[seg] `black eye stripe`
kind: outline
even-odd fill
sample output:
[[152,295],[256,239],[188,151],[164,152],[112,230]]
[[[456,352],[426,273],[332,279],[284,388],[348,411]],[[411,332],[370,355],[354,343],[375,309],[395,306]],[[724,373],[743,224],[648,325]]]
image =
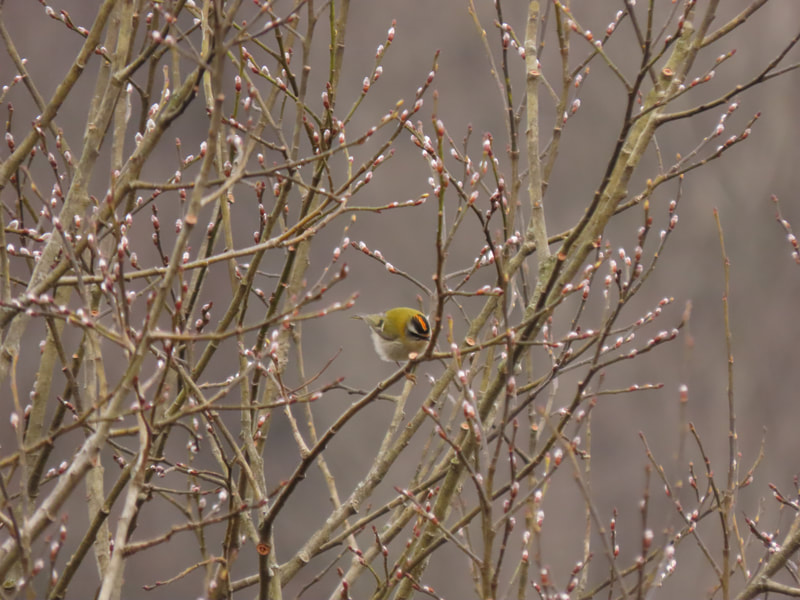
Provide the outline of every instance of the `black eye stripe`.
[[420,336],[428,336],[430,333],[430,328],[428,323],[426,319],[421,315],[414,315],[412,318],[412,326]]

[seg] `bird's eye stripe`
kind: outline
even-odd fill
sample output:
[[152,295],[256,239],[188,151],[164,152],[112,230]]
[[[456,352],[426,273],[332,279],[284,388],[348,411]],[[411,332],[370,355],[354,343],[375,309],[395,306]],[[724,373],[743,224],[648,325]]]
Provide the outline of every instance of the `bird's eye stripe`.
[[425,334],[429,334],[429,326],[425,318],[420,315],[415,315],[413,318],[416,323],[418,328],[421,333]]

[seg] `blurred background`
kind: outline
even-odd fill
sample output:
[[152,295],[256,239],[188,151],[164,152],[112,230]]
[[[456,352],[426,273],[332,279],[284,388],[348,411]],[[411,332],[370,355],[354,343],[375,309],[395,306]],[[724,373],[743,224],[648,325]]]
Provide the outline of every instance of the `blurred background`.
[[[592,487],[599,513],[607,520],[616,508],[624,556],[636,555],[640,522],[638,504],[644,492],[647,460],[639,434],[643,435],[671,478],[686,479],[689,460],[700,474],[704,468],[696,447],[681,431],[680,385],[689,386],[685,417],[696,426],[718,477],[725,477],[728,444],[727,369],[723,315],[723,264],[713,211],[718,209],[731,269],[730,309],[734,359],[734,387],[742,470],[753,464],[763,441],[766,457],[739,500],[740,513],[754,518],[767,498],[765,529],[786,529],[787,517],[774,510],[768,482],[793,495],[800,464],[797,349],[800,273],[770,197],[778,196],[784,216],[799,229],[800,69],[741,93],[720,142],[741,132],[753,115],[761,113],[748,138],[702,169],[687,174],[678,207],[679,221],[655,272],[620,322],[633,322],[666,297],[673,297],[655,329],[669,329],[678,323],[688,301],[692,318],[677,340],[608,374],[607,388],[663,382],[659,390],[600,397],[591,425]],[[419,117],[428,132],[434,110],[457,142],[471,126],[473,151],[485,133],[491,133],[503,167],[507,140],[502,98],[466,0],[388,2],[352,1],[339,108],[348,107],[360,94],[362,79],[372,72],[375,50],[395,20],[397,33],[383,63],[383,73],[347,130],[353,140],[402,99],[409,105],[439,52],[435,103],[429,93]],[[306,369],[314,373],[335,356],[330,373],[343,373],[352,389],[368,389],[396,368],[375,357],[366,328],[348,316],[403,305],[432,307],[419,289],[352,248],[344,254],[351,276],[327,297],[329,301],[360,293],[356,309],[303,325]],[[550,180],[545,203],[550,235],[568,229],[583,212],[601,180],[620,127],[625,101],[624,88],[597,58],[578,93],[582,106],[565,124],[559,160]],[[800,4],[790,0],[774,0],[697,59],[692,75],[705,74],[718,55],[736,50],[735,56],[717,67],[714,79],[685,96],[671,111],[704,103],[759,74],[797,32]],[[375,213],[361,213],[345,232],[430,288],[434,258],[436,203],[394,212],[389,230]],[[40,3],[5,1],[0,14],[43,97],[49,98],[71,64],[83,38],[66,33],[63,24],[45,17]],[[563,584],[580,555],[585,511],[576,485],[561,485],[561,494],[546,497],[543,558]],[[345,496],[367,469],[394,408],[381,401],[360,414],[332,444],[327,457]],[[358,202],[377,205],[416,198],[428,191],[429,167],[404,133],[387,167],[379,169]],[[147,562],[159,554],[134,556],[126,570],[126,598],[165,598],[201,592],[191,578],[145,594],[140,585],[169,577],[194,561],[191,535],[171,541],[173,561]],[[318,472],[313,469],[276,534],[283,552],[289,554],[323,518],[329,503]],[[659,151],[666,165],[689,153],[714,129],[727,104],[694,118],[669,124],[658,132]],[[667,582],[667,597],[701,596],[714,585],[713,573],[688,543],[678,553],[678,576]],[[83,128],[97,67],[96,59],[56,118],[76,156],[80,152]],[[472,597],[465,559],[451,549],[442,554],[450,565],[428,570],[426,582],[450,597]],[[275,415],[270,433],[272,443],[287,450],[267,457],[275,483],[290,474],[296,463],[296,448],[280,416]],[[624,3],[576,2],[571,7],[582,28],[602,33]],[[660,543],[666,530],[681,525],[655,476],[651,476],[651,524]],[[197,101],[177,122],[184,153],[195,152],[207,129],[204,107]],[[632,251],[643,213],[636,207],[615,220],[605,236],[611,247]],[[627,22],[607,46],[608,55],[631,77],[640,60]],[[21,84],[14,86],[4,100],[13,105],[12,131],[21,139],[37,111]],[[318,277],[345,233],[338,224],[319,233],[308,278]],[[317,408],[319,431],[357,397],[334,391]],[[667,203],[676,197],[678,187],[672,182],[659,189],[650,203],[656,230],[667,226]],[[493,2],[476,0],[477,14],[497,60],[498,37]],[[471,265],[482,242],[462,237],[449,254],[451,270]],[[175,146],[162,142],[163,159],[150,163],[142,177],[159,181],[174,172]],[[75,23],[89,28],[97,3],[63,0],[52,7],[67,10]],[[544,74],[555,87],[560,73],[557,44],[549,32],[541,60]],[[21,390],[29,389],[38,364],[38,345],[25,348],[17,376]],[[418,370],[419,384],[406,411],[414,412],[441,368],[425,364]],[[396,467],[374,502],[391,498],[417,465],[410,463]],[[174,522],[177,516],[145,511],[139,532],[144,539]],[[631,183],[633,196],[659,171],[653,148]],[[504,17],[522,40],[525,26],[525,4],[506,2]],[[328,46],[315,46],[311,85],[323,90]],[[77,495],[67,508],[75,542],[86,518]],[[156,258],[145,226],[134,240],[141,264]],[[236,356],[219,357],[207,377],[223,379],[237,368]],[[543,92],[540,119],[545,144],[554,121],[552,100]],[[242,247],[251,244],[257,211],[241,210]],[[721,2],[717,27],[737,14],[748,2]],[[513,57],[515,101],[523,99],[524,62]],[[573,35],[571,65],[587,56],[588,43]],[[311,567],[286,594],[291,597],[333,556]],[[162,223],[171,224],[182,212],[179,205],[160,205]],[[15,72],[5,52],[0,57],[0,79],[7,84]],[[566,377],[557,402],[568,403],[575,384]],[[2,448],[16,443],[8,428],[0,430]],[[93,193],[102,198],[109,181],[99,176]],[[256,560],[243,557],[237,568],[242,577]],[[305,597],[326,596],[332,588],[321,584]],[[375,151],[375,144],[356,152],[355,164]],[[87,572],[86,594],[95,589],[95,574]],[[795,47],[782,65],[795,64],[800,55]],[[466,322],[454,311],[456,329],[463,334]],[[659,16],[672,9],[669,3],[656,3]],[[453,572],[465,572],[461,588],[454,583]],[[0,199],[12,203],[15,194],[7,188]],[[483,302],[464,301],[468,313]],[[212,276],[226,277],[222,266]],[[32,337],[43,334],[33,325]]]

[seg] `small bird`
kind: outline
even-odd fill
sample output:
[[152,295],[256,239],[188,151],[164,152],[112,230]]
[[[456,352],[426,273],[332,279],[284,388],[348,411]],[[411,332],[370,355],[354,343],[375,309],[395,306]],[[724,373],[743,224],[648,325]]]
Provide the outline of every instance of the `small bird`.
[[384,313],[364,315],[357,315],[352,318],[363,320],[370,328],[372,339],[376,351],[382,360],[399,362],[409,360],[411,354],[416,355],[424,351],[431,337],[431,329],[427,317],[415,308],[397,307],[388,310]]

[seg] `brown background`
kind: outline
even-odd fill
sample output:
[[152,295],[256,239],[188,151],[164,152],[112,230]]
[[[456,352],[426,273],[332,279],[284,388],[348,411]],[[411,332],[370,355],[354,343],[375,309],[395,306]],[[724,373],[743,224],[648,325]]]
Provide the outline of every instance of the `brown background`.
[[[636,555],[646,459],[638,433],[642,432],[672,477],[685,477],[688,459],[702,472],[701,460],[691,442],[680,464],[674,464],[679,442],[678,386],[689,385],[688,417],[700,431],[718,476],[723,478],[727,458],[726,360],[722,315],[723,269],[712,209],[719,208],[731,265],[731,317],[739,440],[743,467],[750,466],[764,437],[766,456],[753,485],[741,495],[738,515],[755,515],[771,481],[790,494],[798,468],[797,347],[800,268],[792,261],[783,230],[777,225],[770,194],[779,196],[785,216],[800,229],[800,207],[797,203],[800,72],[796,71],[742,94],[722,140],[739,132],[754,113],[762,112],[748,140],[705,168],[687,175],[679,210],[680,223],[653,278],[627,312],[629,322],[651,309],[664,296],[674,297],[658,329],[674,327],[687,301],[693,302],[692,321],[677,341],[608,375],[608,387],[664,382],[662,390],[601,398],[592,418],[592,485],[599,512],[606,520],[617,507],[625,557]],[[428,72],[436,49],[442,50],[434,88],[439,91],[438,112],[457,141],[471,123],[476,142],[484,132],[493,132],[497,150],[506,146],[501,100],[465,2],[417,0],[390,2],[353,1],[340,106],[349,106],[372,67],[374,50],[395,18],[398,34],[385,60],[383,76],[370,93],[367,107],[348,129],[360,133],[402,97],[408,103]],[[561,153],[546,199],[549,232],[563,231],[582,213],[600,180],[619,127],[624,101],[623,90],[597,59],[581,91],[582,107],[566,126]],[[800,7],[795,1],[775,0],[696,63],[694,74],[705,72],[717,55],[735,48],[738,54],[719,68],[711,84],[686,96],[683,107],[707,100],[757,74],[796,31]],[[49,98],[82,41],[45,16],[38,2],[6,1],[2,16],[44,97]],[[430,203],[413,211],[396,213],[390,231],[371,215],[360,217],[348,235],[383,253],[389,261],[429,285],[432,266],[435,207]],[[304,328],[309,371],[319,367],[341,348],[335,367],[353,387],[367,388],[394,368],[375,358],[363,327],[342,313]],[[584,515],[580,496],[565,470],[559,495],[547,496],[544,559],[562,585],[580,554]],[[376,450],[392,407],[378,404],[360,415],[332,445],[328,459],[347,494]],[[417,290],[352,249],[347,256],[352,276],[333,293],[343,298],[359,290],[358,312],[373,312],[393,305],[414,303]],[[193,578],[145,595],[140,585],[168,577],[196,560],[189,534],[170,543],[174,563],[145,553],[129,561],[125,598],[163,598],[202,593]],[[416,197],[427,190],[428,167],[403,135],[394,158],[369,185],[376,204]],[[293,515],[277,533],[283,561],[324,513],[328,497],[314,471],[289,510]],[[662,597],[700,597],[714,583],[711,571],[688,543],[678,552],[678,571]],[[664,157],[688,153],[713,129],[724,105],[696,119],[667,126],[657,136]],[[58,121],[77,156],[96,62],[77,92],[60,111]],[[471,595],[464,558],[451,550],[443,555],[451,566],[431,569],[426,580],[452,599]],[[601,33],[623,3],[574,2],[572,9],[585,27]],[[276,481],[293,467],[297,453],[281,419],[275,418],[270,435],[287,450],[269,457]],[[611,246],[632,249],[642,213],[633,209],[607,232]],[[679,524],[654,479],[650,524],[661,544],[663,528]],[[206,130],[199,102],[177,124],[185,148],[196,147]],[[7,97],[14,105],[14,132],[19,137],[36,112],[20,85]],[[626,26],[608,51],[630,75],[637,62]],[[311,273],[318,272],[341,237],[340,227],[323,231],[315,251],[322,253]],[[145,510],[141,538],[181,519],[177,515]],[[76,23],[90,26],[95,4],[76,0],[61,3]],[[320,428],[353,400],[334,393],[319,407]],[[466,238],[450,253],[453,268],[472,264],[476,244]],[[675,196],[675,186],[664,186],[652,203],[658,229],[664,226],[667,201]],[[163,145],[164,165],[152,164],[144,175],[156,180],[174,171],[174,147]],[[21,390],[28,390],[37,366],[35,346],[19,372]],[[72,541],[78,540],[84,519],[77,495],[69,508]],[[652,151],[630,188],[634,194],[656,172]],[[524,36],[524,9],[507,2],[505,19]],[[413,462],[392,473],[379,500],[392,496],[391,486],[404,484]],[[557,78],[556,47],[550,38],[543,60],[545,76]],[[424,367],[409,410],[415,409],[427,388],[425,373],[438,374],[437,366]],[[497,39],[488,2],[481,2],[480,16],[493,45]],[[764,529],[786,526],[768,499]],[[721,24],[746,3],[724,2],[718,18]],[[544,132],[552,126],[552,107],[545,98],[541,114]],[[0,57],[0,78],[7,83],[13,73],[6,55]],[[220,379],[237,367],[220,358],[214,369]],[[520,101],[522,62],[515,60],[516,101]],[[149,233],[142,228],[139,260],[145,263]],[[561,384],[562,402],[572,395],[572,383],[567,376]],[[585,49],[577,35],[571,42],[576,57],[584,57]],[[428,96],[422,118],[427,129],[433,104]],[[248,244],[254,225],[243,218],[242,230]],[[0,443],[6,450],[14,441],[5,427]],[[92,593],[95,574],[87,572],[87,589],[74,592]],[[322,586],[305,597],[324,597],[331,588]],[[315,565],[297,580],[305,581],[322,567]],[[103,194],[108,182],[96,181],[95,195]],[[604,570],[604,558],[595,556],[597,575]],[[325,44],[317,46],[317,60],[324,60]],[[454,573],[463,573],[463,587],[456,587]],[[1,201],[11,203],[12,194],[6,189]],[[796,48],[785,64],[799,60]],[[162,222],[174,222],[168,208]]]

